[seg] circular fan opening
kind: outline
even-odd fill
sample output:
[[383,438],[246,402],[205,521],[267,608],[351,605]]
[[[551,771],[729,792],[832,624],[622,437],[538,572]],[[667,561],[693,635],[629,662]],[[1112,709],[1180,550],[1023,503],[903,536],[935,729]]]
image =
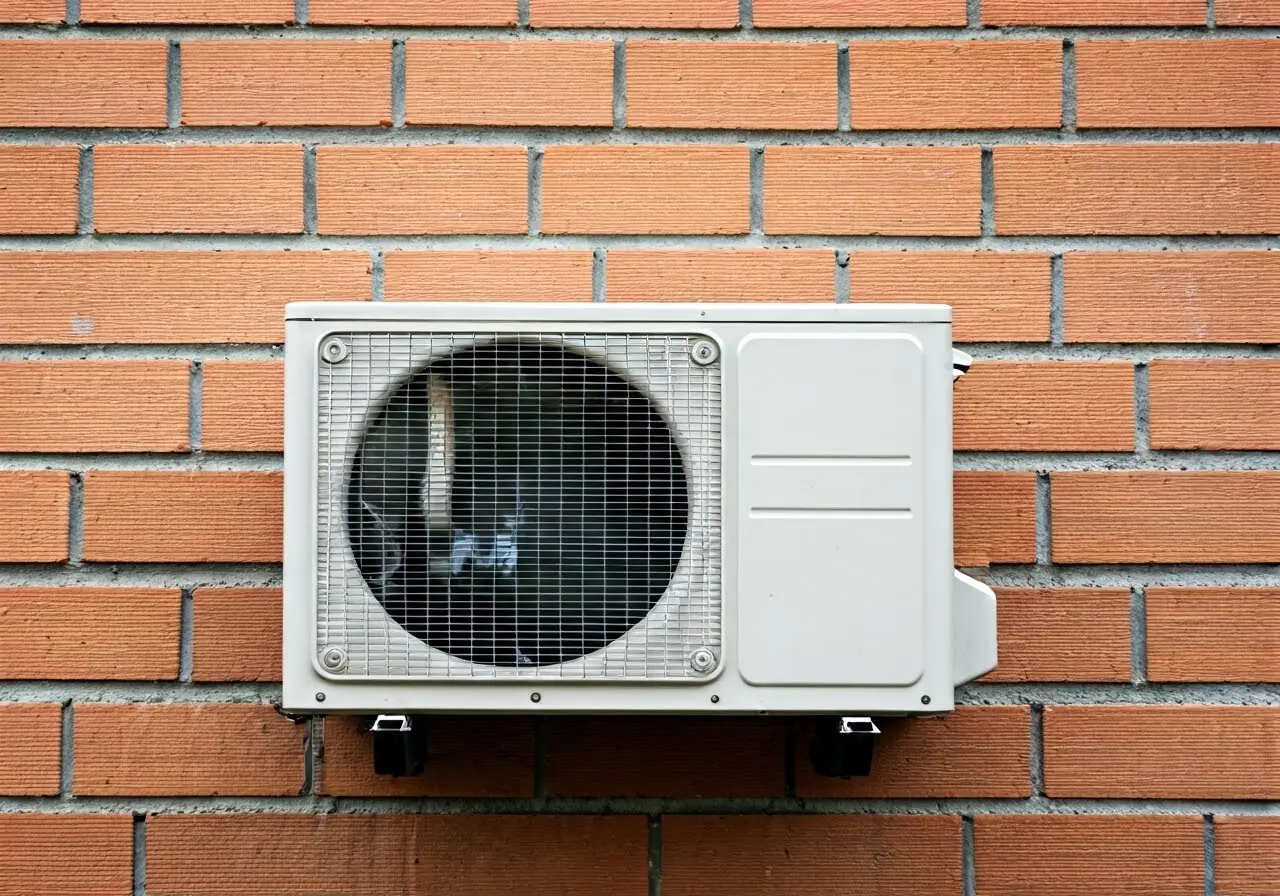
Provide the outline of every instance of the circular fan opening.
[[643,619],[665,593],[681,557],[689,516],[688,483],[678,447],[664,419],[640,391],[604,366],[555,344],[497,342],[461,350],[422,369],[399,387],[366,431],[354,463],[347,500],[348,527],[357,564],[370,589],[393,619],[415,637],[461,660],[503,666],[541,666],[569,661],[606,647]]

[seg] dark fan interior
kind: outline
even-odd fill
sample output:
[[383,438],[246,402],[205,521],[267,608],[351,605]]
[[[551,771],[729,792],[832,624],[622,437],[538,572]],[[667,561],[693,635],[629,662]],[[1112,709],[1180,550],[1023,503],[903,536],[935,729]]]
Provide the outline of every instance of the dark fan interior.
[[[680,560],[689,518],[688,484],[680,453],[663,418],[640,392],[606,367],[555,344],[509,341],[463,349],[424,368],[397,389],[366,433],[354,463],[347,500],[347,519],[356,560],[369,587],[388,613],[413,636],[462,660],[504,666],[547,665],[571,660],[608,646],[641,620],[663,595]],[[428,443],[442,432],[439,412],[433,429],[431,409],[442,392],[448,396],[452,458],[447,519],[423,500],[441,469],[428,461]]]

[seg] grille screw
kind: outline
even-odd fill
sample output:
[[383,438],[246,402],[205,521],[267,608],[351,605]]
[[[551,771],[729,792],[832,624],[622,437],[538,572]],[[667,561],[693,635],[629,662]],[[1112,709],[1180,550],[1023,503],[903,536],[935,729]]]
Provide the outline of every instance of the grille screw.
[[341,647],[334,646],[326,649],[321,656],[321,661],[325,668],[331,671],[341,671],[346,668],[348,659],[347,652]]
[[927,705],[931,703],[931,697],[928,695],[923,695],[921,698],[921,704]]
[[715,657],[713,653],[710,649],[703,647],[699,647],[690,655],[690,662],[691,666],[695,671],[704,673],[712,669],[715,664]]
[[333,364],[339,363],[348,357],[350,350],[348,345],[341,339],[337,337],[330,337],[321,342],[320,352],[322,359],[328,363]]
[[715,342],[708,340],[700,340],[695,342],[691,349],[691,357],[694,363],[702,366],[706,366],[715,362],[719,356],[719,349]]
[[317,702],[324,702],[326,698],[325,692],[316,692],[315,698]]
[[530,698],[533,703],[539,703],[541,700],[541,694],[537,692],[532,692]]

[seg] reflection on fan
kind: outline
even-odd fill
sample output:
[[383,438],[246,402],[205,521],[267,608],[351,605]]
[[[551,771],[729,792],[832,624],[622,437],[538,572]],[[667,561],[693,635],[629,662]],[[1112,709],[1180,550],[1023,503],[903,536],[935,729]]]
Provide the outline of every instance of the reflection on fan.
[[546,665],[569,661],[608,646],[644,618],[663,595],[680,560],[689,519],[689,491],[680,452],[663,419],[640,392],[607,368],[558,345],[506,340],[461,350],[426,367],[401,386],[366,432],[354,465],[347,498],[347,518],[354,554],[365,581],[391,617],[415,637],[462,660],[505,666]]

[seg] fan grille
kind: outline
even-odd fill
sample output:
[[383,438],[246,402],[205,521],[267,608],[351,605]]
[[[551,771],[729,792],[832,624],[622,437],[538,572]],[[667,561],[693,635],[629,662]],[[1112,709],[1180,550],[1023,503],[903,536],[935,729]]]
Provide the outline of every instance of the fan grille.
[[680,334],[472,333],[340,333],[341,359],[319,363],[317,657],[326,673],[346,677],[698,680],[706,676],[705,651],[720,652],[720,370],[692,357],[700,336]]

